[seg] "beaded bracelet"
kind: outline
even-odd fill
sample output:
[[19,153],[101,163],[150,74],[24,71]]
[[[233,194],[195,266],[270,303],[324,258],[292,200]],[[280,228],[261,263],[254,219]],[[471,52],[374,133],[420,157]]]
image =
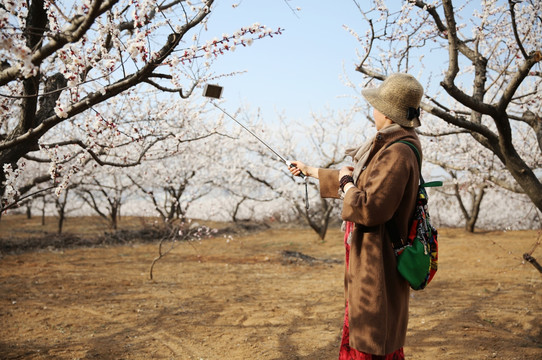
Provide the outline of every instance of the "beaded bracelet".
[[348,175],[344,175],[340,180],[340,187],[341,191],[344,191],[344,186],[348,183],[353,183],[354,181],[352,176]]

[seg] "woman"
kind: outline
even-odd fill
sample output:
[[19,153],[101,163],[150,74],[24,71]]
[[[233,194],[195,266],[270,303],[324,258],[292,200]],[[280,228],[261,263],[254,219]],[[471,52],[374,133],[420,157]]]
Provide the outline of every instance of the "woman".
[[346,224],[345,241],[346,252],[345,271],[345,318],[339,360],[404,359],[403,348],[407,331],[409,296],[409,285],[396,270],[396,261],[390,238],[386,230],[386,222],[394,220],[402,238],[406,238],[409,220],[413,216],[419,179],[418,161],[413,151],[405,144],[395,141],[406,140],[415,145],[421,151],[421,144],[413,128],[420,126],[419,111],[423,88],[415,78],[407,74],[398,73],[390,75],[378,88],[362,90],[362,94],[374,109],[374,120],[377,132],[374,138],[355,149],[348,150],[347,154],[353,157],[354,167],[346,166],[339,170],[321,169],[308,166],[299,161],[292,161],[291,173],[297,176],[300,172],[319,179],[321,197],[343,198],[342,217]]

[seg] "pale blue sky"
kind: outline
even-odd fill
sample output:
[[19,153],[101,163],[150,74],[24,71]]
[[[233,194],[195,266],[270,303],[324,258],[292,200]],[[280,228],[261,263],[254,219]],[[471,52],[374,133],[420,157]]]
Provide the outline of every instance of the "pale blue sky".
[[[217,59],[213,65],[213,71],[217,73],[228,73],[245,70],[248,72],[236,76],[223,78],[215,82],[224,87],[223,98],[225,108],[232,111],[241,105],[250,105],[251,109],[260,108],[266,122],[273,122],[279,112],[283,112],[290,120],[302,120],[309,117],[311,112],[324,112],[326,106],[332,109],[348,108],[352,101],[340,97],[344,95],[353,95],[353,91],[342,84],[343,66],[351,79],[361,82],[361,74],[355,72],[357,41],[342,26],[346,25],[363,34],[365,24],[359,11],[352,0],[339,0],[334,2],[302,0],[293,0],[288,3],[294,8],[302,8],[294,14],[283,0],[248,0],[240,1],[217,0],[209,22],[209,36],[231,34],[242,26],[249,26],[257,22],[275,30],[280,27],[286,30],[280,35],[255,41],[250,47],[238,47],[235,52],[226,54]],[[231,6],[235,3],[240,3],[236,9]]]

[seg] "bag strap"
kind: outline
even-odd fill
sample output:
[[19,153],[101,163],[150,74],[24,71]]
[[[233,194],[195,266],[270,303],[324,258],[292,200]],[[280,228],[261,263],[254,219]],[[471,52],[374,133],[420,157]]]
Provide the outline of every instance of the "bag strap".
[[402,143],[408,145],[413,151],[416,157],[418,162],[418,166],[420,175],[420,185],[422,185],[426,182],[423,179],[422,174],[421,176],[422,162],[421,157],[419,151],[415,145],[410,142],[406,140],[399,140],[394,142],[390,145],[392,145],[396,143]]
[[[421,171],[422,166],[422,162],[421,157],[419,151],[415,145],[408,141],[404,140],[398,140],[389,145],[390,146],[396,143],[402,143],[408,145],[412,150],[416,156],[418,163],[419,172],[420,176],[420,180],[419,187],[431,187],[442,186],[442,181],[434,181],[426,183],[423,178]],[[405,244],[399,233],[398,228],[394,220],[393,216],[385,225],[393,245],[393,249],[397,250],[406,245]]]
[[[395,221],[395,217],[393,217],[388,221],[386,222],[385,226],[390,238],[394,250],[397,250],[401,248],[406,245],[401,236],[400,235],[399,230],[397,226]],[[423,186],[425,183],[422,176],[421,171],[422,164],[421,163],[421,157],[419,152],[416,146],[410,142],[405,140],[398,140],[389,145],[390,146],[394,144],[399,142],[408,145],[412,150],[417,158],[420,177],[420,185],[418,186]]]
[[399,142],[408,145],[414,152],[417,158],[419,167],[420,177],[420,187],[425,187],[423,188],[431,187],[435,187],[442,186],[444,182],[440,181],[437,181],[425,182],[421,173],[422,163],[421,157],[419,151],[415,145],[408,141],[404,140],[399,140],[395,142],[393,143],[395,143]]

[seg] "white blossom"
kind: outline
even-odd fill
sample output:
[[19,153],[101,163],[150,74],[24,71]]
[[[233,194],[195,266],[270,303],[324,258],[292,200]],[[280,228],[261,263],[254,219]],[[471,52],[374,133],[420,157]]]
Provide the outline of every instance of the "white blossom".
[[54,109],[56,115],[61,118],[67,118],[68,116],[68,114],[66,110],[67,105],[60,102],[60,100],[56,100],[56,105]]

